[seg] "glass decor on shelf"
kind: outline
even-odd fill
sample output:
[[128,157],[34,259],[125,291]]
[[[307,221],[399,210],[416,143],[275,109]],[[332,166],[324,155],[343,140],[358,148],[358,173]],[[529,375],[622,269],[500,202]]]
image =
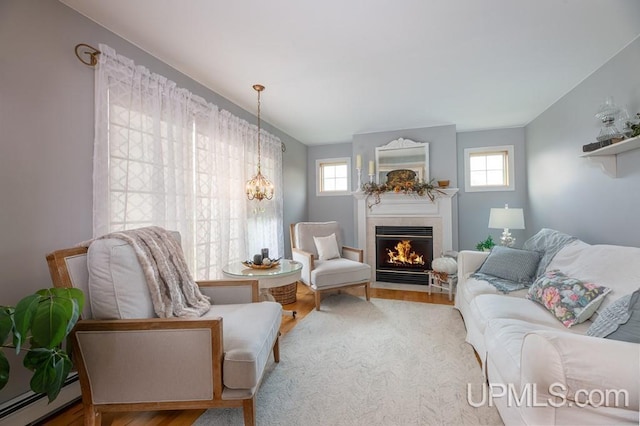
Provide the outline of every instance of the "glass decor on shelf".
[[616,121],[621,110],[614,102],[613,97],[609,96],[599,108],[595,116],[597,118],[603,123],[599,134],[596,139],[599,142],[615,139],[620,139],[624,138],[623,133],[619,131],[616,125]]

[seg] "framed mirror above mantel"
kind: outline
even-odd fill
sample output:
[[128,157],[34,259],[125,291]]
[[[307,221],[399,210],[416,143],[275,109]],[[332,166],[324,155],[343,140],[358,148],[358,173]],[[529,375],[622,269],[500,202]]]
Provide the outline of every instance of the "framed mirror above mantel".
[[428,182],[430,178],[429,175],[429,143],[422,142],[418,142],[408,139],[400,138],[390,142],[386,145],[375,148],[376,176],[376,183],[381,184],[386,182],[388,173],[395,170],[411,170],[416,173],[416,178],[420,181]]

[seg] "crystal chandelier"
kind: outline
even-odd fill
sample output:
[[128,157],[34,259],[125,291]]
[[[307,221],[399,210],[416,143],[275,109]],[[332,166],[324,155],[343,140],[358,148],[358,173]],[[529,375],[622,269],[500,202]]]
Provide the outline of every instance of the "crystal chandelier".
[[257,199],[259,201],[264,199],[271,200],[274,194],[274,186],[268,179],[261,174],[261,150],[260,135],[261,131],[260,108],[260,94],[265,88],[264,86],[257,84],[252,86],[258,93],[257,111],[258,125],[258,159],[257,174],[250,179],[246,184],[246,195],[249,200]]

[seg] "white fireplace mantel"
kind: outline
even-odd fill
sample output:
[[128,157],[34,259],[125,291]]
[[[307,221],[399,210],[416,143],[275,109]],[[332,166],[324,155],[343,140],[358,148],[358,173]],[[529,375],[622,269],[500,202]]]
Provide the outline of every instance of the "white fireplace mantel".
[[408,194],[385,193],[380,196],[380,203],[375,203],[374,198],[360,191],[352,193],[357,201],[356,216],[357,241],[358,247],[365,248],[365,259],[370,259],[372,248],[372,240],[376,235],[369,235],[371,230],[370,223],[391,222],[398,220],[410,220],[410,218],[420,218],[416,220],[434,220],[442,226],[437,226],[441,231],[441,235],[434,235],[435,242],[440,242],[439,247],[434,247],[434,253],[444,252],[453,250],[453,219],[452,200],[458,191],[457,187],[448,189],[439,189],[433,202],[427,196],[420,196]]

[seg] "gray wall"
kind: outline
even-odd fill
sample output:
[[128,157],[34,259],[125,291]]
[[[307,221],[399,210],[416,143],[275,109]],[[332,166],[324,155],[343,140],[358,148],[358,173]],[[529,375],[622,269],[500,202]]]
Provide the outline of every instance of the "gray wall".
[[[2,237],[0,241],[0,304],[13,305],[21,298],[38,289],[52,286],[44,256],[52,250],[72,246],[92,236],[92,198],[93,112],[94,70],[78,61],[73,51],[75,44],[86,43],[95,46],[104,42],[127,57],[215,104],[251,122],[256,122],[255,117],[57,1],[25,0],[1,0],[0,7],[0,192],[2,199],[0,226]],[[280,137],[288,145],[284,157],[284,216],[287,223],[306,219],[306,148],[297,141],[267,124],[264,128]],[[0,397],[0,404],[28,390],[28,373],[12,355],[12,378]]]
[[[486,239],[489,234],[498,244],[502,231],[488,228],[489,213],[491,208],[501,208],[506,204],[514,208],[523,208],[525,219],[525,227],[530,230],[532,226],[531,216],[527,203],[527,196],[524,128],[504,129],[457,133],[458,179],[461,188],[458,194],[459,218],[459,249],[474,249],[477,243]],[[465,192],[464,187],[465,178],[464,149],[469,148],[486,147],[496,145],[514,145],[515,191]],[[525,230],[511,230],[512,235],[516,238],[515,246],[520,247],[524,241]]]
[[[308,147],[308,152],[307,167],[309,176],[307,185],[308,197],[308,220],[321,222],[328,221],[337,221],[342,225],[344,242],[344,245],[355,246],[355,228],[354,224],[355,208],[355,198],[351,195],[324,196],[316,197],[316,160],[322,159],[352,157],[351,164],[355,169],[355,156],[352,156],[352,147],[351,143],[339,143],[341,144],[319,145]],[[357,182],[352,176],[352,190],[354,190]]]
[[530,225],[526,231],[534,231],[542,227],[549,227],[577,236],[589,243],[609,243],[638,246],[640,242],[640,156],[640,149],[617,155],[618,177],[614,179],[606,175],[588,160],[580,157],[583,145],[594,141],[599,132],[599,124],[594,115],[606,96],[613,96],[618,105],[627,105],[630,113],[640,112],[640,38],[638,38],[532,122],[526,126],[526,155],[528,166],[529,206]]

